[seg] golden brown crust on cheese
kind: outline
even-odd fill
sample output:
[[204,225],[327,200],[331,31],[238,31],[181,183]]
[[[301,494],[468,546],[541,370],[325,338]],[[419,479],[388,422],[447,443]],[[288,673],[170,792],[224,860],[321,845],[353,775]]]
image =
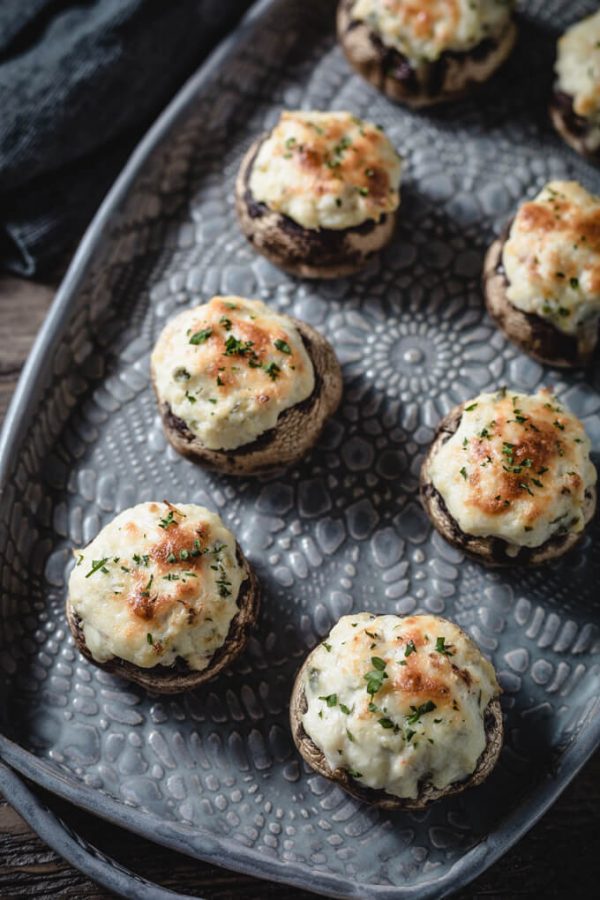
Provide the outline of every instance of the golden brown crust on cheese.
[[296,463],[309,452],[317,441],[327,420],[336,410],[341,400],[342,388],[342,375],[340,365],[333,349],[327,340],[308,324],[290,317],[301,336],[313,364],[315,375],[315,387],[311,395],[304,401],[283,411],[280,415],[276,427],[265,433],[250,443],[229,451],[207,449],[182,421],[175,417],[167,404],[159,400],[159,407],[166,435],[175,450],[206,467],[227,474],[241,476],[255,475],[286,467]]
[[[443,789],[436,788],[430,783],[425,782],[421,785],[418,797],[414,799],[397,797],[386,792],[366,787],[351,776],[346,769],[330,767],[323,753],[304,730],[302,720],[308,706],[304,688],[310,662],[309,656],[296,676],[290,702],[290,723],[294,742],[303,759],[321,775],[337,783],[346,791],[356,798],[373,806],[387,810],[398,810],[423,809],[435,801],[459,793],[484,781],[493,769],[500,754],[503,738],[503,722],[499,698],[491,700],[485,712],[487,744],[472,775],[462,781],[454,783]],[[443,702],[443,693],[439,684],[435,699]],[[423,696],[432,697],[426,685],[422,685]]]
[[[421,468],[420,479],[420,491],[421,501],[434,527],[447,541],[463,551],[469,556],[492,567],[521,565],[533,566],[559,558],[575,546],[581,540],[585,530],[553,536],[538,547],[520,547],[517,552],[510,553],[507,542],[497,537],[478,536],[466,534],[451,515],[441,495],[432,482],[430,470],[432,461],[440,449],[459,428],[465,406],[464,402],[452,409],[441,421]],[[591,521],[596,509],[596,488],[591,486],[585,494],[583,515],[585,526]],[[538,445],[534,449],[540,458],[547,458],[546,437],[542,434]],[[516,490],[519,479],[507,473],[507,479],[512,480],[512,485]]]
[[[593,322],[578,334],[572,335],[560,331],[549,321],[533,313],[524,312],[512,304],[506,295],[508,283],[501,264],[503,248],[507,238],[507,231],[504,236],[494,242],[486,254],[483,273],[483,284],[486,307],[490,316],[507,337],[529,355],[540,362],[558,367],[569,368],[589,365],[592,361],[598,338],[598,324]],[[544,219],[545,211],[535,204],[526,204],[527,207],[534,207],[536,211],[531,213],[537,223]]]
[[[86,643],[80,619],[74,611],[68,597],[66,603],[66,617],[77,647],[86,659],[100,668],[136,683],[153,693],[162,694],[174,694],[193,689],[214,678],[243,652],[258,616],[260,597],[259,584],[253,570],[238,546],[237,551],[238,560],[246,575],[237,599],[238,611],[231,623],[225,643],[214,654],[207,667],[199,671],[190,669],[185,662],[179,660],[174,667],[159,665],[152,668],[143,668],[125,660],[115,657],[101,663],[93,657]],[[156,551],[155,559],[161,559],[170,544],[176,539],[165,531],[165,540]],[[158,610],[149,610],[140,608],[139,615],[150,621]],[[185,564],[187,568],[193,568],[194,560],[188,559]],[[184,529],[168,529],[176,534]]]
[[338,38],[348,61],[359,74],[392,100],[416,108],[422,108],[443,102],[454,101],[467,95],[484,82],[501,66],[509,55],[515,43],[517,32],[515,23],[511,20],[497,41],[484,41],[471,51],[443,53],[439,60],[421,63],[417,72],[406,58],[397,51],[385,46],[377,34],[364,22],[352,19],[352,9],[356,0],[340,0],[337,13],[337,28]]
[[271,262],[293,275],[308,278],[335,278],[350,275],[362,269],[372,257],[390,241],[395,227],[397,212],[385,213],[378,221],[368,220],[361,225],[344,229],[309,229],[299,225],[288,217],[270,209],[264,204],[255,201],[249,188],[249,176],[259,148],[269,135],[262,135],[250,148],[243,159],[237,179],[235,193],[237,214],[243,232],[254,248]]

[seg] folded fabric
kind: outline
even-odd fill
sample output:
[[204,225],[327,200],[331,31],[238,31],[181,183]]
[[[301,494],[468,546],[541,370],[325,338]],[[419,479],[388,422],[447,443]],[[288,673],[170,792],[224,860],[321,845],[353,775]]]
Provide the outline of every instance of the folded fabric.
[[235,24],[252,0],[53,0],[1,0],[0,15],[0,266],[25,276],[42,276],[71,250],[137,141],[175,92],[217,42]]

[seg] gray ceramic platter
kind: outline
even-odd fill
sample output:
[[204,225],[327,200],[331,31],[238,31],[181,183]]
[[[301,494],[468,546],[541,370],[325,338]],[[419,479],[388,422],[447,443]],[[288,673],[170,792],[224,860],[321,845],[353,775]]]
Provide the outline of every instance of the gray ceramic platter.
[[[90,227],[34,349],[7,418],[1,450],[0,752],[5,761],[34,781],[97,814],[195,857],[333,896],[371,898],[442,897],[478,874],[533,824],[598,745],[598,524],[569,558],[541,570],[492,573],[467,560],[433,534],[416,498],[418,467],[438,420],[452,405],[488,387],[506,384],[523,391],[551,383],[585,423],[597,454],[600,449],[599,372],[565,374],[533,364],[496,332],[484,312],[479,282],[484,250],[522,196],[532,196],[548,178],[575,178],[600,193],[600,177],[553,136],[545,111],[556,31],[595,7],[595,3],[531,0],[521,15],[521,41],[505,70],[475,99],[423,116],[395,107],[351,74],[333,38],[333,4],[315,0],[271,0],[259,3],[235,34],[185,87],[139,148]],[[288,700],[295,672],[303,658],[340,615],[363,609],[402,614],[424,610],[451,617],[469,632],[493,659],[505,692],[506,744],[498,768],[484,786],[417,814],[383,814],[363,806],[303,766],[293,747],[287,723]],[[76,653],[62,611],[73,547],[88,542],[116,513],[134,503],[164,497],[203,504],[218,510],[254,564],[264,587],[264,607],[250,647],[232,670],[202,690],[173,699],[158,699],[90,666]],[[167,317],[218,292],[256,296],[313,324],[332,339],[344,364],[345,400],[314,453],[292,472],[259,481],[238,481],[207,474],[167,448],[148,383],[148,356]],[[382,124],[406,159],[401,223],[391,247],[359,277],[327,283],[293,280],[257,257],[237,230],[232,189],[239,160],[255,135],[273,123],[282,107],[348,109]]]

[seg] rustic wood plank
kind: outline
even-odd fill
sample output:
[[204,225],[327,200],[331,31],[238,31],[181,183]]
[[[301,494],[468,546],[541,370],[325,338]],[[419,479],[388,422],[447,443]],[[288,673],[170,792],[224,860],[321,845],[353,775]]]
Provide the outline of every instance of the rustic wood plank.
[[[600,878],[600,830],[597,825],[600,806],[600,753],[597,753],[554,806],[522,841],[469,887],[456,896],[455,900],[510,900],[517,897],[550,900],[587,900],[597,895]],[[288,900],[307,900],[314,895],[299,890],[261,881],[195,861],[121,830],[55,798],[47,802],[79,833],[110,856],[148,878],[172,889],[213,900],[268,900],[285,895]],[[53,900],[107,900],[112,896],[70,866],[43,844],[5,799],[0,797],[0,897],[9,900]],[[53,294],[53,287],[0,277],[0,421],[15,386],[19,371],[46,313]]]

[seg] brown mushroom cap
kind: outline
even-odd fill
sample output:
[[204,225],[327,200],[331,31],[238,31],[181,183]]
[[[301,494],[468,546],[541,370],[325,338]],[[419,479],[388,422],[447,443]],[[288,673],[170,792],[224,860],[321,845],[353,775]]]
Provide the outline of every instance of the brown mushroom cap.
[[[517,32],[515,22],[511,20],[497,44],[492,45],[486,54],[478,54],[477,48],[462,52],[447,52],[438,60],[420,68],[420,72],[423,83],[406,58],[392,48],[386,47],[375,32],[365,23],[352,19],[352,9],[357,0],[341,0],[337,12],[337,32],[340,43],[348,61],[360,75],[391,99],[414,108],[421,108],[462,98],[484,82],[499,68],[509,55],[515,43]],[[393,68],[406,69],[408,77],[404,81],[393,75]],[[437,86],[432,90],[427,86],[432,82]]]
[[384,247],[391,239],[396,223],[397,213],[383,214],[378,222],[370,218],[360,225],[343,229],[308,229],[295,222],[289,217],[271,210],[264,204],[254,200],[249,187],[249,178],[254,161],[260,147],[269,135],[263,135],[254,142],[244,157],[237,177],[235,193],[238,217],[243,232],[255,249],[273,263],[291,274],[307,278],[333,278],[344,277],[362,269],[373,255]]
[[[422,503],[434,527],[446,540],[472,558],[492,567],[522,565],[533,566],[556,559],[565,554],[581,540],[584,532],[553,536],[538,547],[521,547],[515,555],[509,555],[507,551],[511,545],[500,538],[469,535],[464,532],[449,512],[441,495],[433,484],[430,473],[432,460],[440,449],[458,429],[465,404],[463,403],[452,409],[441,421],[437,429],[436,434],[422,465],[420,476],[420,494]],[[592,519],[596,506],[596,490],[594,486],[586,491],[583,511],[585,526]]]
[[246,574],[237,599],[239,610],[231,621],[230,628],[224,643],[215,653],[205,669],[198,671],[191,669],[184,661],[179,660],[171,667],[160,665],[150,668],[143,668],[123,659],[115,657],[104,662],[98,662],[92,655],[86,643],[80,619],[73,609],[68,596],[66,603],[66,614],[68,623],[78,649],[86,659],[103,670],[113,673],[140,685],[149,691],[160,694],[174,694],[193,689],[210,680],[233,662],[245,648],[251,631],[257,620],[260,600],[260,587],[253,570],[238,546],[237,557]]
[[252,442],[232,450],[214,450],[206,448],[181,419],[175,417],[168,404],[160,399],[156,386],[156,379],[153,371],[152,379],[166,436],[174,449],[183,455],[211,469],[232,475],[242,476],[255,475],[289,466],[297,462],[310,451],[317,441],[328,418],[336,411],[341,399],[343,382],[340,364],[330,343],[318,332],[309,325],[293,317],[289,317],[301,336],[314,367],[315,385],[313,392],[308,398],[282,412],[275,427],[265,432]]
[[299,671],[294,683],[290,703],[290,721],[293,739],[298,750],[305,761],[321,775],[339,784],[342,788],[355,797],[373,806],[387,810],[399,810],[422,809],[435,801],[461,792],[480,783],[486,779],[496,764],[501,750],[503,738],[503,722],[499,698],[492,699],[484,712],[487,743],[474,771],[470,776],[462,781],[454,783],[442,789],[435,788],[431,783],[425,782],[421,785],[417,798],[402,798],[388,793],[382,789],[372,789],[364,786],[350,775],[347,770],[341,768],[331,769],[323,753],[304,730],[302,718],[307,709],[307,702],[304,687],[312,654],[309,654]]
[[494,242],[490,247],[485,257],[483,275],[483,284],[486,307],[490,316],[501,330],[521,349],[539,362],[557,367],[569,368],[590,365],[598,339],[598,323],[594,322],[588,327],[576,335],[567,334],[554,327],[551,322],[538,315],[520,310],[510,302],[506,295],[508,283],[501,265],[503,248],[508,236],[508,230],[504,236]]
[[600,166],[600,148],[592,152],[588,147],[586,143],[586,133],[580,129],[575,132],[570,125],[570,120],[574,119],[579,119],[574,112],[568,113],[555,97],[551,102],[549,108],[549,112],[550,118],[555,129],[565,142],[580,155],[596,166]]

